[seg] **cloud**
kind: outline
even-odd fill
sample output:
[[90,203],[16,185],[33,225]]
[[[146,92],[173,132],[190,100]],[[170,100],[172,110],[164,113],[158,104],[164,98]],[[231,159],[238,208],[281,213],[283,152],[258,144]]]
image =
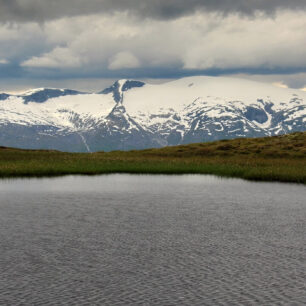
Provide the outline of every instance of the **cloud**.
[[277,87],[282,88],[288,88],[288,85],[283,82],[273,82],[272,84]]
[[197,14],[168,21],[158,20],[151,21],[132,18],[124,13],[107,16],[96,15],[92,16],[67,18],[47,23],[42,29],[43,43],[51,49],[41,54],[35,54],[23,61],[22,67],[43,68],[76,69],[76,73],[95,71],[99,69],[101,73],[112,70],[140,68],[148,70],[157,69],[163,70],[168,69],[200,71],[215,69],[223,70],[256,69],[297,69],[306,68],[306,60],[304,53],[306,42],[306,12],[283,12],[272,18],[263,17],[257,18],[248,18],[237,15],[230,15],[223,17],[213,13]]
[[[132,13],[132,5],[129,12],[124,11],[124,5],[117,10],[109,2],[109,8],[102,13],[83,15],[90,10],[84,10],[82,16],[72,16],[58,19],[46,20],[41,24],[36,22],[16,23],[0,23],[0,57],[2,64],[0,71],[1,82],[6,78],[11,77],[31,79],[38,79],[107,78],[176,78],[189,75],[209,74],[210,75],[234,73],[257,74],[280,74],[276,77],[268,80],[272,83],[277,82],[300,88],[305,87],[306,81],[305,74],[295,77],[297,72],[306,72],[306,60],[304,53],[306,42],[306,11],[279,10],[272,16],[257,12],[254,16],[239,14],[221,14],[217,12],[200,11],[196,9],[169,19],[159,17],[146,11],[143,16],[153,16],[157,18],[139,18],[140,10],[150,5],[154,3],[142,1],[143,6]],[[57,0],[48,1],[52,15],[52,6]],[[79,1],[75,0],[75,15],[79,12],[77,8]],[[162,1],[170,5],[176,1]],[[20,3],[32,3],[32,0],[27,0]],[[60,5],[65,5],[69,1],[62,1]],[[295,74],[291,79],[285,75]],[[6,3],[19,3],[17,0]],[[85,7],[87,2],[81,0]],[[1,5],[0,16],[3,12]],[[259,79],[266,79],[261,75]],[[189,4],[196,3],[191,0]]]
[[10,62],[8,60],[4,59],[0,59],[0,64],[7,64]]
[[50,52],[38,57],[36,56],[35,56],[28,60],[24,61],[21,65],[21,66],[26,67],[39,68],[43,67],[44,68],[71,68],[80,67],[81,65],[81,61],[78,55],[73,54],[70,49],[60,47],[56,47],[55,49]]
[[276,86],[292,88],[301,89],[305,87],[306,87],[306,73],[304,72],[305,73],[281,74],[263,74],[265,75],[259,74],[239,74],[235,75],[235,77],[253,80],[255,81],[264,82],[276,85]]
[[124,51],[118,53],[112,58],[111,58],[108,68],[111,70],[123,69],[127,68],[128,69],[133,68],[137,68],[141,65],[140,64],[138,60],[132,53]]
[[10,64],[18,66],[20,61],[24,60],[25,58],[30,57],[36,54],[41,54],[42,52],[46,52],[49,47],[50,49],[50,44],[46,43],[45,34],[41,27],[35,23],[27,23],[22,25],[18,24],[11,25],[9,24],[0,24],[0,59],[5,60],[6,64]]
[[197,11],[228,13],[239,13],[251,15],[258,11],[264,12],[270,14],[282,9],[303,10],[306,8],[306,4],[305,0],[233,0],[165,0],[85,0],[0,0],[0,19],[2,22],[9,21],[15,21],[19,22],[26,21],[34,21],[42,22],[47,20],[56,19],[64,17],[94,14],[100,13],[105,14],[111,14],[119,12],[128,12],[132,15],[136,15],[142,18],[171,19],[192,14]]

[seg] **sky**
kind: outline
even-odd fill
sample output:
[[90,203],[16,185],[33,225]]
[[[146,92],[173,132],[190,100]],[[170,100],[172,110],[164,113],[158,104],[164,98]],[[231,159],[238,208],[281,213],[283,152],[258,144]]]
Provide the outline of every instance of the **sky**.
[[128,78],[144,80],[150,82],[159,82],[191,75],[227,75],[258,80],[284,87],[306,88],[306,0],[130,0],[0,0],[0,91],[15,92],[34,87],[63,87],[82,90],[95,91],[101,90],[117,79]]

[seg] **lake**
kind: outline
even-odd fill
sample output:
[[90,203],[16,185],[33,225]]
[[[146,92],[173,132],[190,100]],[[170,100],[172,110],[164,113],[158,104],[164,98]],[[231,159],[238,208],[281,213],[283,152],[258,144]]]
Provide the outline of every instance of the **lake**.
[[226,305],[230,304],[253,305],[291,304],[298,305],[306,304],[306,188],[302,185],[279,183],[260,183],[198,175],[166,176],[154,175],[106,175],[102,176],[69,176],[57,178],[0,180],[0,305]]

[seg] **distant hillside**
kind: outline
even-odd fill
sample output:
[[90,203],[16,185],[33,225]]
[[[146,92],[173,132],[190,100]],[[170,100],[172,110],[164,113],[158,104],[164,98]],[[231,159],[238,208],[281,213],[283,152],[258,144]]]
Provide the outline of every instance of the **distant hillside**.
[[222,176],[237,177],[255,180],[280,181],[289,182],[306,183],[306,132],[280,136],[260,138],[245,138],[187,145],[157,149],[150,149],[139,151],[122,151],[87,153],[66,153],[57,151],[37,150],[26,150],[0,147],[0,176],[4,177],[21,176],[43,176],[73,174],[133,173],[170,174],[213,174]]
[[242,156],[252,158],[253,155],[256,158],[260,157],[265,158],[306,158],[306,132],[298,132],[290,134],[270,137],[256,138],[239,138],[231,140],[226,140],[204,143],[199,143],[187,145],[183,145],[172,147],[168,147],[160,149],[150,150],[143,151],[143,154],[149,154],[163,156],[168,156],[184,158],[189,157],[202,157],[217,156],[221,157]]

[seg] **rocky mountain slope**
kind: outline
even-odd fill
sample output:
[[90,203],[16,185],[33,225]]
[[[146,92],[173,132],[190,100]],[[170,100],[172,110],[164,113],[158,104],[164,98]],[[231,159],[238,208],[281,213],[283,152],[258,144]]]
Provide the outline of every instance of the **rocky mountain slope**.
[[272,85],[234,78],[215,77],[189,77],[163,84],[153,85],[137,81],[125,80],[118,81],[108,88],[98,93],[87,93],[64,89],[52,89],[44,88],[32,90],[20,95],[0,94],[0,145],[23,148],[42,149],[55,149],[64,151],[81,152],[140,149],[240,137],[255,137],[284,134],[289,132],[306,130],[306,91],[279,88]]

